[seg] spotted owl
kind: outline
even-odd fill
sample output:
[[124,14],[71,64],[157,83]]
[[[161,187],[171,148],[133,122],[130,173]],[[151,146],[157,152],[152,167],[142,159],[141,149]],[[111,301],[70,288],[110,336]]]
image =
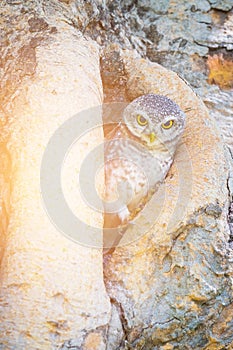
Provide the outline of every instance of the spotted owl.
[[164,180],[173,161],[175,152],[180,138],[184,129],[185,123],[185,113],[181,110],[177,104],[167,97],[151,93],[139,97],[129,103],[123,111],[121,120],[118,122],[110,133],[110,137],[106,140],[105,149],[105,227],[121,227],[133,221],[133,219],[145,205],[148,199],[156,190],[160,183]]

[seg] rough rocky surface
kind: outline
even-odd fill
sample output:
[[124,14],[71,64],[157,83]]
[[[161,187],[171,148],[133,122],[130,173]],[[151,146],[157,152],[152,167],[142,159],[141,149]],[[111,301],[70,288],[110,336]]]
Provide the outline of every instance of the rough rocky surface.
[[[78,32],[87,37],[91,36],[102,48],[111,43],[117,43],[123,48],[136,50],[140,55],[160,64],[167,68],[177,72],[180,76],[186,80],[205,102],[211,114],[218,123],[220,132],[225,142],[232,149],[233,132],[232,127],[232,100],[233,72],[232,55],[233,43],[232,39],[233,33],[233,0],[217,0],[171,1],[164,0],[154,1],[150,0],[142,1],[126,0],[122,1],[74,0],[52,0],[48,3],[44,0],[39,0],[37,4],[39,13],[42,17],[47,16],[52,21],[56,17],[73,27],[77,28]],[[223,87],[216,77],[209,78],[211,71],[210,58],[214,58],[214,65],[223,64]],[[34,9],[33,3],[20,1],[7,1],[24,14],[33,13]],[[31,21],[31,31],[35,31],[47,24]],[[22,34],[26,34],[24,28],[18,28]],[[47,31],[54,30],[51,22],[51,28],[45,27]],[[211,84],[217,81],[216,85]]]
[[[233,225],[232,195],[233,191],[233,173],[230,169],[230,153],[225,152],[217,131],[202,102],[176,74],[141,59],[145,57],[179,73],[201,97],[218,123],[218,131],[232,151],[232,0],[156,1],[151,0],[139,1],[58,0],[27,2],[19,0],[2,0],[1,5],[1,35],[0,95],[1,103],[0,116],[1,138],[0,149],[1,247],[8,241],[1,272],[1,324],[0,349],[46,349],[51,346],[65,350],[72,349],[142,349],[146,350],[199,349],[233,349],[232,314],[232,256],[233,238],[230,234],[228,222]],[[30,176],[25,175],[38,168],[38,161],[48,134],[65,118],[90,104],[101,102],[102,91],[98,69],[98,54],[89,37],[93,39],[102,47],[101,68],[106,101],[119,101],[130,100],[143,93],[152,91],[170,96],[187,111],[188,119],[187,128],[173,167],[164,186],[138,220],[136,228],[129,228],[120,245],[105,261],[105,282],[111,302],[111,313],[103,282],[101,253],[72,245],[57,234],[43,214],[38,201],[33,199],[35,188],[29,193]],[[109,53],[104,49],[113,43],[119,44]],[[119,48],[134,50],[135,54],[122,53]],[[71,202],[76,205],[75,199],[72,195]],[[94,217],[101,225],[101,218]],[[94,140],[102,140],[99,134]],[[24,210],[18,210],[22,203]]]
[[[80,28],[84,35],[89,35],[103,47],[112,43],[117,43],[124,49],[135,49],[140,55],[160,64],[167,68],[177,72],[181,77],[185,79],[200,96],[206,104],[218,124],[224,140],[232,149],[233,145],[232,114],[233,65],[232,60],[233,38],[233,0],[216,1],[204,0],[195,0],[191,2],[186,0],[176,1],[161,0],[157,1],[150,0],[136,1],[132,0],[116,1],[95,1],[91,0],[83,1],[69,0],[66,7],[69,12],[70,21]],[[217,64],[220,59],[224,71],[223,75],[227,72],[227,76],[223,76],[223,88],[216,77],[208,79],[211,72],[209,61],[213,56]],[[217,86],[211,84],[217,82]]]
[[[109,334],[109,349],[225,349],[232,340],[232,326],[230,319],[224,323],[223,319],[232,312],[232,288],[230,276],[232,272],[232,255],[229,242],[230,234],[226,220],[230,196],[226,184],[229,178],[229,167],[220,137],[203,103],[177,75],[164,69],[160,66],[135,57],[133,54],[122,53],[122,60],[127,80],[126,86],[127,96],[132,99],[144,93],[153,92],[167,95],[179,104],[182,109],[187,111],[188,120],[186,130],[174,164],[168,176],[164,187],[158,198],[149,203],[137,220],[137,224],[128,229],[119,245],[105,262],[105,281],[113,306],[113,316],[118,310],[119,318],[112,316],[111,329],[122,326],[124,335],[119,334],[118,340],[114,334]],[[115,346],[111,345],[114,338]],[[166,194],[163,200],[163,190]]]
[[[87,37],[89,35],[103,47],[112,43],[117,43],[124,49],[134,49],[143,57],[148,57],[151,61],[156,62],[176,72],[189,83],[207,105],[211,114],[217,122],[224,141],[233,149],[233,132],[231,120],[232,116],[233,100],[232,90],[233,82],[233,65],[232,60],[233,38],[233,0],[218,1],[196,0],[191,2],[186,0],[178,1],[169,1],[165,0],[155,1],[150,0],[142,1],[127,0],[121,1],[71,1],[67,1],[72,21]],[[216,77],[208,78],[212,74],[208,59],[214,57],[217,65],[219,60],[226,66],[224,70],[228,72],[227,76],[223,76],[220,83]]]

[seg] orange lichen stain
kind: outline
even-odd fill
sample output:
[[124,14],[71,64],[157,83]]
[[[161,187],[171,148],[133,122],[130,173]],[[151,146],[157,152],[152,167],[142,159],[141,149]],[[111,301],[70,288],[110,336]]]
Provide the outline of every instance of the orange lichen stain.
[[218,337],[222,337],[220,336],[224,333],[225,335],[227,331],[229,334],[231,331],[231,326],[233,307],[233,303],[232,303],[226,307],[221,313],[217,323],[213,325],[213,334],[217,336]]
[[161,347],[163,348],[161,349],[166,350],[172,350],[174,348],[173,345],[169,344],[167,344]]
[[223,348],[223,345],[218,343],[216,340],[216,339],[210,337],[210,341],[204,349],[205,350],[222,350],[226,348]]
[[98,350],[101,346],[102,342],[102,338],[101,334],[92,332],[94,333],[90,333],[86,338],[84,346],[84,350]]
[[196,302],[191,300],[192,302],[191,306],[191,310],[195,312],[200,312],[201,308],[198,306]]
[[48,321],[46,322],[47,328],[48,328],[50,332],[54,333],[59,334],[60,331],[63,330],[67,330],[70,328],[67,325],[67,321],[65,320],[59,320],[57,321]]
[[223,26],[226,21],[228,16],[227,17],[227,12],[218,10],[214,10],[213,12],[212,10],[210,14],[214,25],[217,26]]
[[208,82],[211,84],[215,84],[222,88],[228,89],[233,87],[233,61],[224,58],[222,54],[218,55],[214,54],[216,55],[210,56],[208,56],[208,57],[207,63],[209,70]]

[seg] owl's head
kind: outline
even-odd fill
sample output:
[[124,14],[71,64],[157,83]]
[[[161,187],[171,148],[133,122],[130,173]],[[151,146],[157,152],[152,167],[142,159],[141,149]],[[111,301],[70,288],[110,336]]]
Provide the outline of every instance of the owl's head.
[[130,133],[138,139],[138,140],[151,149],[166,149],[171,152],[174,152],[179,139],[184,129],[185,123],[185,113],[181,110],[177,104],[170,99],[164,96],[154,94],[150,94],[142,95],[131,102],[125,109],[123,113],[123,120]]

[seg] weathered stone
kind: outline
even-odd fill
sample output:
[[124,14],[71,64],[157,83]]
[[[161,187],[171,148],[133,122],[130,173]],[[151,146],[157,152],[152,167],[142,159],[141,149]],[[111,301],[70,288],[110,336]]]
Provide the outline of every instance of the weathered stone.
[[204,93],[205,89],[199,89],[199,90],[203,97],[203,100],[206,104],[210,111],[211,116],[213,116],[216,121],[217,126],[220,133],[224,142],[227,144],[233,153],[233,139],[232,120],[233,100],[232,96],[232,92],[228,90],[222,90],[216,86],[212,86],[208,93]]
[[112,308],[111,319],[109,323],[109,326],[107,336],[107,350],[110,350],[116,348],[120,346],[124,337],[124,334],[122,322],[120,316],[120,309],[119,311],[113,301],[112,304]]
[[217,321],[219,312],[231,303],[232,293],[231,282],[228,276],[232,269],[232,264],[228,258],[228,249],[229,229],[225,222],[228,209],[228,191],[225,185],[229,174],[228,164],[224,154],[224,149],[214,124],[202,102],[178,76],[158,65],[149,63],[128,53],[122,53],[127,79],[127,95],[132,99],[144,93],[153,92],[168,96],[177,102],[182,109],[187,111],[187,127],[173,166],[166,180],[164,190],[166,194],[164,203],[152,199],[137,219],[135,225],[130,226],[116,249],[106,261],[105,268],[105,280],[109,295],[120,307],[120,316],[128,345],[122,345],[119,349],[135,348],[141,340],[145,349],[161,349],[167,344],[168,348],[185,349],[188,343],[188,348],[201,349],[205,347],[210,349],[214,342],[220,349],[232,341],[229,328],[221,339],[210,337],[209,330],[212,324]]
[[208,0],[211,5],[212,8],[224,11],[228,11],[232,9],[233,5],[233,1],[231,0]]
[[[211,51],[220,49],[231,52],[232,46],[232,22],[233,14],[230,10],[233,5],[232,0],[222,1],[218,0],[204,1],[195,0],[191,3],[187,0],[169,2],[165,0],[155,1],[139,1],[136,7],[133,1],[126,1],[107,1],[103,8],[98,2],[99,13],[92,24],[91,17],[86,31],[95,39],[98,31],[99,43],[104,46],[114,42],[120,44],[122,48],[133,48],[143,57],[147,56],[151,60],[177,72],[183,78],[187,80],[208,106],[211,114],[219,124],[219,128],[224,140],[232,149],[233,132],[232,127],[233,123],[229,122],[232,112],[232,92],[228,90],[223,91],[208,83],[208,68],[206,64],[207,56]],[[100,27],[96,26],[96,22],[101,23]],[[232,62],[232,56],[228,57]]]
[[[229,237],[226,216],[231,224],[233,207],[227,208],[232,196],[231,183],[221,145],[212,122],[203,106],[194,94],[173,74],[156,65],[149,65],[129,55],[124,57],[128,81],[126,86],[125,70],[120,59],[117,65],[121,74],[113,67],[103,76],[109,83],[116,75],[116,84],[124,86],[114,92],[114,83],[111,87],[115,101],[124,99],[125,89],[131,99],[149,90],[168,95],[187,109],[188,119],[187,131],[183,139],[187,149],[181,147],[165,184],[167,198],[162,216],[157,218],[155,228],[151,228],[151,218],[156,216],[160,205],[155,201],[149,211],[142,214],[138,223],[145,229],[145,236],[131,228],[124,237],[125,241],[137,238],[135,244],[117,249],[106,267],[106,281],[110,295],[114,296],[109,328],[104,325],[110,318],[109,306],[102,282],[100,254],[92,252],[85,254],[85,248],[75,249],[59,236],[65,247],[61,250],[57,241],[47,248],[48,238],[40,231],[40,209],[38,216],[38,226],[36,232],[29,221],[35,206],[27,211],[29,219],[25,221],[24,227],[30,226],[28,232],[39,233],[35,240],[40,239],[42,243],[36,250],[30,248],[30,242],[34,242],[34,236],[19,233],[19,242],[14,246],[10,243],[4,263],[3,288],[8,287],[9,296],[4,292],[3,301],[13,305],[15,309],[3,304],[6,312],[1,325],[3,332],[10,325],[11,331],[0,344],[0,348],[27,348],[23,339],[31,339],[29,348],[48,348],[52,341],[55,346],[61,341],[61,349],[83,349],[84,344],[88,347],[104,347],[104,338],[108,329],[108,350],[123,349],[195,349],[232,349],[231,294],[231,271],[233,236]],[[95,74],[90,73],[90,80],[83,72],[95,56],[97,60],[90,65],[96,71],[98,64],[96,48],[88,50],[86,41],[78,41],[81,32],[89,35],[102,46],[115,42],[126,48],[135,49],[137,53],[176,71],[192,85],[205,102],[217,122],[224,140],[233,150],[232,113],[232,91],[224,90],[208,82],[207,54],[223,54],[232,49],[231,34],[232,12],[224,13],[232,8],[232,0],[187,1],[138,1],[136,6],[134,0],[116,1],[78,1],[59,0],[28,2],[9,0],[3,0],[1,6],[1,25],[8,29],[7,36],[1,30],[1,92],[0,127],[6,130],[7,117],[23,117],[21,128],[31,139],[33,146],[37,143],[36,133],[41,136],[42,143],[51,127],[47,118],[43,127],[39,123],[33,129],[31,122],[25,124],[28,102],[21,96],[34,96],[30,117],[43,111],[54,124],[57,114],[50,110],[50,104],[58,106],[59,113],[66,115],[66,107],[80,102],[80,106],[89,106],[90,96],[101,96],[101,87]],[[14,223],[9,226],[11,182],[12,165],[18,164],[10,151],[18,146],[21,150],[21,143],[13,137],[10,149],[5,147],[8,133],[1,133],[0,203],[2,217],[0,230],[4,238],[1,242],[4,246],[7,227],[14,233]],[[72,26],[76,28],[69,45],[60,32],[61,43],[56,46],[51,45],[51,34],[57,34],[61,29],[61,23],[68,23],[64,31],[69,34]],[[42,293],[51,289],[51,281],[57,281],[53,305],[45,310],[37,307],[35,301],[42,298],[45,306],[51,295]],[[37,61],[42,75],[35,81],[46,85],[43,99],[33,91],[31,81],[37,73]],[[42,263],[46,265],[45,272],[46,280],[44,286],[39,285],[40,277],[36,278],[37,268]],[[25,253],[32,274],[26,274],[15,284],[25,260]],[[52,316],[46,324],[51,338],[44,337],[42,309]],[[74,284],[70,274],[77,267],[74,277],[83,282],[73,292]],[[36,13],[49,24],[28,22]],[[52,313],[59,305],[64,305],[63,319]],[[19,253],[7,259],[11,251],[16,251],[22,243],[22,260]],[[65,315],[69,315],[76,325],[72,330],[66,322]],[[51,238],[50,223],[46,222],[44,232]],[[85,60],[81,68],[78,61],[80,51]],[[21,328],[20,337],[13,340],[12,331],[18,332]],[[178,172],[186,185],[179,188]],[[73,85],[65,79],[67,72],[70,79],[77,78]],[[35,281],[34,294],[30,292],[30,281]],[[27,194],[26,177],[21,192]],[[19,222],[24,222],[25,214],[21,213]],[[76,46],[75,57],[68,57]],[[79,84],[85,80],[89,90]],[[30,325],[28,309],[34,323]],[[84,90],[89,97],[82,100]],[[95,285],[99,293],[91,293]],[[29,294],[32,310],[26,299]],[[48,43],[51,53],[44,49]],[[190,194],[192,188],[190,201],[185,200]],[[48,75],[43,77],[44,68]],[[80,316],[80,309],[86,309]],[[29,325],[26,331],[23,325]],[[26,173],[27,166],[21,173]],[[183,205],[176,206],[177,201]],[[90,301],[95,304],[92,309]]]
[[163,1],[149,0],[143,1],[145,0],[139,0],[137,6],[140,8],[145,8],[147,11],[148,9],[158,14],[165,14],[168,10],[170,1],[168,0]]
[[28,22],[29,26],[30,26],[29,31],[33,33],[34,32],[38,32],[46,30],[49,26],[47,22],[42,18],[34,17],[35,18],[30,18]]

